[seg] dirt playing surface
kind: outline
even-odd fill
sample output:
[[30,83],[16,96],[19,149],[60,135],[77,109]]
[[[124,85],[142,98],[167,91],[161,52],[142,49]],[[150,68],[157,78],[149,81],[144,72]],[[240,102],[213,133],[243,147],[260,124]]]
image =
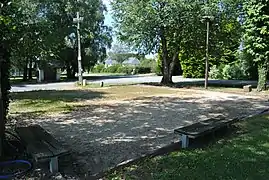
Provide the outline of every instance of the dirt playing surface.
[[122,162],[139,157],[178,140],[178,136],[173,133],[173,129],[219,115],[231,118],[243,115],[250,114],[266,109],[269,103],[263,99],[256,96],[237,95],[228,93],[196,90],[178,89],[167,94],[153,95],[143,93],[143,87],[141,91],[136,93],[136,97],[124,99],[102,99],[85,101],[80,107],[76,107],[74,111],[67,113],[50,116],[43,116],[36,118],[22,117],[21,124],[38,124],[53,134],[55,138],[62,142],[74,152],[77,160],[76,164],[80,167],[79,172],[91,175],[113,167]]

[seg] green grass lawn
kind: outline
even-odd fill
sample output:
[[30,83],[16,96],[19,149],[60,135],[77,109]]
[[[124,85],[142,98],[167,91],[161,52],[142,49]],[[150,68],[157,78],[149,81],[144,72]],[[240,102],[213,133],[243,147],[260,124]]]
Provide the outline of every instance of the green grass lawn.
[[168,155],[152,158],[126,168],[109,175],[104,179],[109,179],[118,180],[123,179],[164,180],[220,180],[224,179],[231,180],[253,180],[269,180],[269,174],[269,115],[254,117],[237,125],[240,129],[233,138],[223,140],[205,149],[189,150],[181,150],[178,152],[174,152]]

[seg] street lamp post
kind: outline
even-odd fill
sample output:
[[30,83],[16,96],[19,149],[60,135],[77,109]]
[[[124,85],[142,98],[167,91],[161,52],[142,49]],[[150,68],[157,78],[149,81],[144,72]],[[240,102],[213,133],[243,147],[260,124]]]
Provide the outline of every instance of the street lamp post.
[[73,18],[73,22],[77,23],[77,30],[78,46],[78,76],[79,84],[82,85],[83,79],[83,73],[81,59],[82,61],[81,54],[81,42],[80,38],[81,40],[80,33],[80,22],[84,21],[83,20],[83,17],[80,17],[79,12],[77,12],[77,17],[75,18]]
[[205,69],[205,89],[208,89],[208,85],[209,71],[209,35],[210,25],[210,21],[214,20],[213,19],[213,17],[211,16],[204,16],[203,19],[204,20],[206,21],[207,27],[206,43],[206,54]]

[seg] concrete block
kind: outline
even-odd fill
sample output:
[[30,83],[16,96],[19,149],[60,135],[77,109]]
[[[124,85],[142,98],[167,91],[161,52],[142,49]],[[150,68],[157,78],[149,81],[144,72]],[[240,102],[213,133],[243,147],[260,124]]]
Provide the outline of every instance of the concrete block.
[[247,85],[243,87],[245,93],[246,92],[251,92],[252,90],[252,85]]

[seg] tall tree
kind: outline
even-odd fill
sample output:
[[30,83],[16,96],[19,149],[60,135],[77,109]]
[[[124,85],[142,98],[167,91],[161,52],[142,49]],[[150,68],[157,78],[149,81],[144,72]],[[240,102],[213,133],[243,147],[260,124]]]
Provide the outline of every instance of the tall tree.
[[0,40],[0,156],[4,155],[3,154],[3,144],[5,128],[5,123],[6,123],[9,104],[9,97],[10,83],[9,79],[10,59],[10,52],[9,50],[11,42],[13,35],[13,33],[12,33],[15,28],[15,24],[13,20],[15,17],[16,19],[15,13],[17,10],[13,5],[10,0],[4,0],[0,2],[0,35],[1,33]]
[[193,0],[191,4],[189,0],[147,0],[143,1],[137,0],[116,0],[111,2],[114,16],[119,33],[119,40],[127,42],[145,54],[154,53],[161,51],[161,56],[163,63],[163,77],[161,83],[165,85],[173,83],[172,76],[173,69],[175,62],[178,58],[179,51],[181,50],[181,46],[184,41],[185,36],[188,36],[189,31],[185,31],[185,28],[193,18],[190,14],[193,8],[198,2]]
[[253,58],[253,63],[257,63],[258,67],[258,71],[259,77],[257,91],[261,91],[266,89],[268,71],[269,61],[269,44],[268,46],[269,38],[269,1],[267,0],[262,1],[256,0],[250,0],[245,2],[244,6],[245,10],[245,21],[244,25],[245,29],[244,40],[245,47],[247,51]]
[[269,1],[267,0],[262,1],[256,0],[250,0],[245,2],[244,7],[246,16],[244,25],[245,29],[244,40],[245,47],[247,51],[253,58],[253,63],[257,63],[259,76],[257,91],[262,91],[266,89],[268,71],[269,61],[269,44],[268,46],[269,38]]

